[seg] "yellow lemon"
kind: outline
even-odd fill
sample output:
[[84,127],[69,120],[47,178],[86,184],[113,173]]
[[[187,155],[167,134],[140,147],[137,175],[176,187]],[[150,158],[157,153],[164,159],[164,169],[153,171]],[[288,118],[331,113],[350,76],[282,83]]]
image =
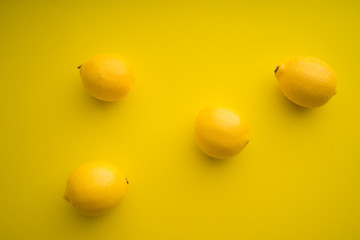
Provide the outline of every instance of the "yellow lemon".
[[127,178],[113,165],[109,163],[101,161],[91,161],[81,165],[72,172],[67,182],[67,188],[63,197],[72,204],[82,215],[93,216],[101,215],[117,205],[123,197],[127,188]]
[[129,92],[131,87],[135,80],[132,70],[126,62],[126,61],[119,56],[115,54],[101,54],[92,58],[88,61],[78,67],[80,69],[80,73],[82,80],[84,86],[91,95],[98,99],[105,101],[116,101],[123,97]]
[[284,64],[279,65],[275,70],[275,75],[278,80],[281,89],[284,95],[291,101],[300,106],[310,108],[320,107],[329,101],[336,93],[336,78],[333,70],[324,62],[318,59],[311,57],[297,57]]
[[195,122],[195,133],[196,141],[200,149],[206,154],[212,157],[220,159],[225,159],[233,156],[237,154],[248,144],[249,140],[248,136],[249,134],[249,129],[248,124],[237,115],[230,110],[219,108],[206,108],[199,113]]

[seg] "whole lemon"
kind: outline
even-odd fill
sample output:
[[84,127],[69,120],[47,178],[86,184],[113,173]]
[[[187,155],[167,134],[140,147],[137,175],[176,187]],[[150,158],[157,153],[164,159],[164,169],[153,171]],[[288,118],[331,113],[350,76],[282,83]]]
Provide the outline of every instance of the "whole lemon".
[[65,200],[69,201],[82,215],[93,216],[101,215],[117,205],[123,197],[127,188],[127,178],[121,174],[115,166],[109,163],[101,161],[91,161],[81,165],[74,170],[67,181],[67,188],[64,195]]
[[336,77],[334,71],[324,62],[318,59],[311,57],[298,57],[276,67],[275,71],[275,75],[278,80],[281,89],[284,95],[291,101],[300,106],[310,108],[320,107],[329,101],[336,93]]
[[126,61],[119,56],[118,55],[109,53],[110,54],[101,54],[94,57],[89,60],[83,64],[79,66],[82,80],[84,86],[91,95],[98,99],[105,101],[116,101],[123,97],[130,91],[131,87],[135,80],[132,70],[126,62]]
[[206,108],[199,113],[195,122],[195,135],[197,144],[202,151],[209,156],[220,159],[225,159],[233,156],[239,153],[249,142],[249,129],[248,124],[244,121],[236,114],[229,110],[221,108]]

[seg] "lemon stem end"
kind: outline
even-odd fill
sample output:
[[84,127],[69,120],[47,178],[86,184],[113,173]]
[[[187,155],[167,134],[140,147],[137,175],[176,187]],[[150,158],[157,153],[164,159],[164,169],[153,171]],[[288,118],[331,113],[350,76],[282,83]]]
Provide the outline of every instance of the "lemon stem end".
[[279,66],[276,66],[275,71],[274,69],[275,74],[276,74],[279,68]]

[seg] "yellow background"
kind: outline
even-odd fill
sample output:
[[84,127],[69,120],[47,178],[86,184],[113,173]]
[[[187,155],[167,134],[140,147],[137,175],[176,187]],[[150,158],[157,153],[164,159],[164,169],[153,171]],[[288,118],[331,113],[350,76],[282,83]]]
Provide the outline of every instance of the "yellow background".
[[[17,1],[3,0],[0,4],[0,79],[1,134],[0,147],[1,216],[0,239],[216,239],[345,240],[360,239],[360,155],[359,151],[360,121],[359,108],[360,2],[355,0],[331,1],[310,0],[294,1],[107,1]],[[114,163],[126,173],[130,182],[127,194],[119,207],[103,216],[95,218],[82,217],[62,198],[67,178],[74,168],[85,161],[99,159]],[[327,61],[338,75],[338,94],[324,107],[312,110],[299,108],[284,98],[278,87],[273,71],[278,64],[298,55],[311,55]],[[213,160],[202,154],[194,144],[193,123],[198,111],[207,106],[224,106],[243,114],[251,125],[250,143],[237,157],[224,161]],[[132,62],[137,78],[130,95],[118,103],[104,103],[91,98],[82,87],[77,66],[94,55],[104,52],[117,52]]]

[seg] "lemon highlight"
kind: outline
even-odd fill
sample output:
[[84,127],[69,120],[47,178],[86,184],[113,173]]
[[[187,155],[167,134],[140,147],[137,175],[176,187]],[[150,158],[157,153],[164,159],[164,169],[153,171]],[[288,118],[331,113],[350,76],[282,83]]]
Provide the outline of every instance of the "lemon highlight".
[[248,124],[237,115],[230,110],[219,108],[206,108],[199,113],[195,123],[195,133],[196,141],[200,149],[206,154],[214,158],[223,159],[229,158],[239,153],[249,142],[249,129]]
[[65,200],[69,202],[82,214],[88,216],[98,216],[108,211],[117,205],[123,197],[126,191],[128,182],[126,177],[113,165],[109,163],[101,161],[91,161],[81,165],[73,171],[67,182],[67,188],[64,195]]
[[334,71],[324,62],[318,59],[311,57],[297,57],[284,64],[279,65],[275,70],[275,75],[280,85],[281,90],[286,97],[297,105],[308,108],[314,108],[322,106],[330,100],[336,93],[336,85],[337,83]]
[[78,67],[80,70],[80,74],[82,78],[83,85],[91,95],[100,100],[107,101],[116,101],[120,99],[126,95],[130,90],[135,80],[132,70],[125,60],[119,56],[115,54],[110,53],[108,54],[101,54],[94,57],[88,61]]

